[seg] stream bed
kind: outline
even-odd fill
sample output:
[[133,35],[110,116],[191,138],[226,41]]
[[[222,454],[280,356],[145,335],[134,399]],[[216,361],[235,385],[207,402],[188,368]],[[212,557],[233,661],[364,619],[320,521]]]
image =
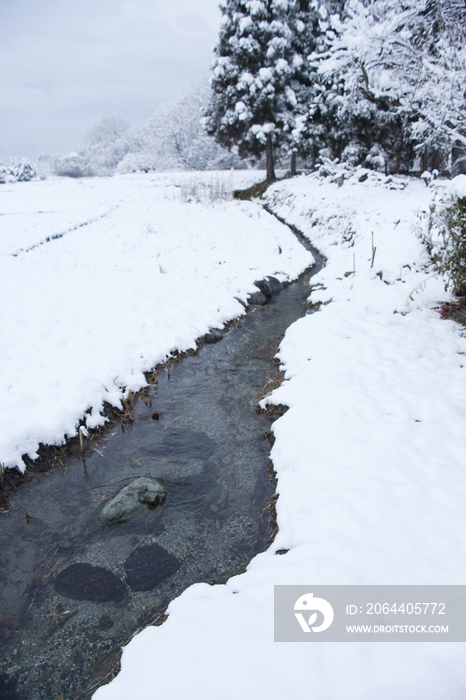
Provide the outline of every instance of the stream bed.
[[[255,554],[265,549],[272,538],[270,517],[274,485],[268,462],[270,419],[255,410],[267,379],[278,371],[274,356],[286,328],[307,311],[309,273],[273,296],[267,305],[252,307],[239,324],[233,324],[219,342],[204,345],[198,353],[154,374],[154,384],[134,403],[132,424],[113,428],[85,451],[85,460],[76,457],[35,477],[9,496],[9,513],[0,518],[0,698],[4,700],[88,700],[96,688],[114,675],[121,648],[140,627],[161,622],[168,603],[194,582],[220,583],[244,569]],[[142,477],[159,480],[166,492],[166,500],[152,509],[144,507],[126,522],[111,524],[99,520],[104,505],[132,480]]]

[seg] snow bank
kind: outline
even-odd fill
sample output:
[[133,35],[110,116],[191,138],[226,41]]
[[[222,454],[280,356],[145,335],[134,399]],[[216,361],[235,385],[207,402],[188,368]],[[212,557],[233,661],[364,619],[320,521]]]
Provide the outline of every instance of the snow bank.
[[[329,260],[314,284],[311,300],[323,302],[320,311],[291,325],[279,352],[287,381],[272,395],[273,402],[289,404],[290,410],[274,424],[276,441],[271,453],[278,476],[278,535],[271,549],[252,560],[247,572],[220,586],[194,585],[168,606],[169,619],[160,627],[147,628],[124,649],[121,672],[113,682],[95,692],[95,700],[178,700],[187,696],[196,700],[308,699],[329,700],[437,700],[463,697],[466,681],[465,644],[427,643],[278,644],[273,642],[273,584],[463,584],[466,576],[466,505],[465,368],[466,338],[453,322],[443,321],[432,307],[447,298],[443,282],[432,275],[429,260],[416,235],[416,208],[427,208],[430,193],[420,181],[395,190],[387,180],[338,185],[312,176],[282,182],[267,191],[269,204],[280,215],[303,230]],[[290,549],[285,555],[275,556],[279,549]]]
[[60,444],[65,436],[74,436],[83,414],[90,429],[103,423],[102,402],[118,406],[125,392],[139,390],[145,383],[144,372],[165,360],[171,351],[184,351],[195,346],[195,340],[213,327],[220,327],[244,311],[240,302],[256,289],[252,282],[271,274],[286,279],[296,277],[313,259],[286,229],[254,203],[232,201],[227,192],[257,180],[258,173],[228,173],[133,175],[81,180],[57,179],[3,185],[0,191],[0,270],[4,291],[0,312],[0,362],[2,382],[0,388],[0,464],[24,469],[23,454],[34,458],[39,444]]

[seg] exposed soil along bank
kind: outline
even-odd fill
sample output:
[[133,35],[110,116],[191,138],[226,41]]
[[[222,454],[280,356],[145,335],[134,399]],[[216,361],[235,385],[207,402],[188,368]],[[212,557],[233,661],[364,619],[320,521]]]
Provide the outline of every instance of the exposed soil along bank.
[[[0,521],[0,638],[3,662],[0,678],[0,697],[14,699],[89,698],[98,685],[109,681],[116,668],[121,647],[143,626],[162,623],[167,603],[197,581],[221,583],[245,568],[253,556],[267,547],[275,530],[273,471],[269,458],[272,419],[256,410],[258,400],[272,388],[277,366],[273,356],[287,327],[308,311],[307,302],[309,272],[270,300],[268,304],[251,308],[241,323],[232,324],[219,343],[216,331],[203,343],[199,352],[152,374],[152,385],[127,403],[124,431],[115,423],[102,435],[86,441],[84,456],[79,453],[79,441],[71,447],[75,454],[46,450],[35,475],[9,496],[9,512]],[[111,525],[101,520],[102,508],[129,483],[139,478],[158,479],[167,495],[155,508],[142,504],[127,521]]]

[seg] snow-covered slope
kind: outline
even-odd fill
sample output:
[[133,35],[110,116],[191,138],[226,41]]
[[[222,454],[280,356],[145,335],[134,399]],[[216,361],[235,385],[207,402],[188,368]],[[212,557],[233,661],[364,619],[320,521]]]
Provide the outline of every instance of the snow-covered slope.
[[56,179],[2,185],[0,191],[0,273],[3,291],[0,309],[0,464],[24,469],[23,454],[34,457],[39,443],[55,444],[76,433],[78,423],[87,410],[86,425],[92,428],[104,422],[100,412],[104,400],[118,406],[125,391],[140,389],[145,383],[143,372],[164,361],[170,352],[195,347],[195,339],[244,312],[236,297],[246,300],[256,280],[274,274],[283,279],[294,278],[313,261],[289,230],[255,203],[231,201],[231,190],[255,182],[263,173],[242,171],[235,173],[132,175],[80,180]]
[[[446,700],[464,697],[466,683],[465,644],[423,643],[282,644],[273,642],[273,585],[283,584],[464,584],[466,577],[466,438],[465,369],[466,338],[453,322],[443,321],[432,307],[447,297],[441,281],[432,276],[426,254],[415,234],[416,210],[426,207],[429,194],[423,183],[411,181],[405,189],[391,189],[394,183],[350,180],[342,186],[311,176],[279,183],[268,191],[268,202],[275,212],[304,231],[329,260],[317,280],[323,287],[312,292],[313,301],[332,302],[292,325],[281,345],[280,354],[287,380],[272,396],[273,402],[289,404],[290,410],[274,424],[276,441],[271,454],[278,474],[278,536],[270,549],[252,560],[247,572],[220,586],[195,585],[169,605],[167,622],[139,633],[123,652],[121,672],[113,682],[95,692],[95,700],[178,700],[185,697],[195,700],[285,700]],[[290,549],[285,555],[275,556],[279,549]]]

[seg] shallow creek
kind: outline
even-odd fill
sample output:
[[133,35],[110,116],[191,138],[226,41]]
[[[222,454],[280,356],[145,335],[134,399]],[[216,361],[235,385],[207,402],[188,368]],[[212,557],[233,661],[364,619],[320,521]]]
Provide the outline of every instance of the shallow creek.
[[[255,307],[217,343],[205,345],[197,354],[158,372],[157,383],[133,407],[134,422],[123,430],[114,428],[85,452],[85,461],[73,457],[63,466],[37,475],[10,496],[10,513],[0,518],[0,699],[87,700],[100,683],[109,681],[117,663],[120,647],[142,626],[162,622],[167,603],[195,582],[219,583],[243,569],[255,554],[265,549],[270,541],[270,503],[275,491],[268,464],[270,419],[254,411],[266,380],[278,370],[273,358],[286,327],[306,313],[309,273],[270,299],[268,305]],[[152,510],[145,508],[129,522],[109,525],[98,520],[104,504],[137,476],[161,479],[167,494],[165,501]],[[105,569],[122,590],[107,601],[81,600],[56,590],[56,576],[78,562]],[[143,577],[146,570],[151,574],[160,546],[176,564],[164,579],[148,590],[134,590],[128,583],[128,560]]]

